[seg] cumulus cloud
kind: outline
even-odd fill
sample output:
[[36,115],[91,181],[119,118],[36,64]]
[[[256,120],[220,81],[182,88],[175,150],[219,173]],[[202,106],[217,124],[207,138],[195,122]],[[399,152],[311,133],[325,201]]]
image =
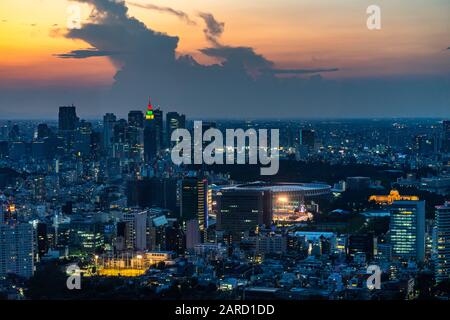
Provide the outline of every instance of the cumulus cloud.
[[[405,106],[408,115],[410,106],[429,102],[429,91],[433,90],[433,98],[444,108],[449,100],[445,88],[448,82],[444,82],[439,85],[432,81],[425,83],[421,81],[416,83],[377,81],[335,81],[324,79],[318,75],[327,72],[337,72],[338,68],[293,68],[285,70],[276,68],[275,63],[248,46],[231,46],[222,43],[221,38],[225,24],[216,20],[212,14],[200,14],[206,25],[204,32],[210,46],[199,51],[220,61],[212,65],[201,65],[191,55],[177,55],[178,37],[155,31],[137,19],[128,15],[128,9],[124,1],[102,0],[76,0],[91,5],[93,10],[90,20],[79,29],[70,29],[64,37],[86,41],[94,50],[65,53],[80,58],[102,53],[119,53],[126,49],[126,54],[111,54],[107,56],[117,67],[112,88],[95,102],[97,112],[115,112],[123,115],[131,109],[144,105],[149,94],[156,105],[161,105],[165,111],[180,111],[191,117],[271,117],[338,116],[356,116],[379,110],[383,115],[387,109],[391,115],[402,115],[401,106]],[[278,77],[286,74],[290,77]]]
[[260,76],[263,74],[269,74],[274,75],[279,74],[292,75],[315,74],[325,72],[334,72],[340,70],[336,68],[298,69],[274,69],[274,63],[266,58],[262,55],[255,52],[253,48],[240,46],[236,47],[221,44],[220,38],[224,31],[225,24],[223,22],[219,22],[211,13],[199,13],[199,15],[204,21],[206,25],[204,31],[205,36],[208,41],[214,47],[199,49],[202,53],[210,57],[214,57],[223,62],[223,65],[229,68],[240,68],[245,69],[248,74],[255,78]]

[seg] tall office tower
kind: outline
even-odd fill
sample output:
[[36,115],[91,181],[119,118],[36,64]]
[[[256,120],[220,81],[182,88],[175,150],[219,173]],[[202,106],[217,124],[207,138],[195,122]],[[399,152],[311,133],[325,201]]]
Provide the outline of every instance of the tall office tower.
[[150,99],[149,100],[146,113],[146,120],[144,124],[144,158],[146,162],[150,162],[157,156],[158,152],[162,149],[163,145],[163,115],[162,111],[158,109],[154,110],[152,105]]
[[0,277],[5,276],[10,273],[18,275],[29,279],[33,274],[34,270],[34,249],[33,240],[34,234],[32,225],[28,223],[24,223],[22,224],[14,224],[8,225],[4,224],[0,224]]
[[208,225],[208,183],[207,179],[200,176],[199,177],[191,175],[183,179],[181,185],[182,188],[181,193],[181,207],[180,213],[181,217],[184,221],[188,221],[194,219],[198,221],[199,230],[202,232],[207,229]]
[[442,148],[443,152],[450,153],[450,120],[446,120],[444,121],[443,122],[443,137]]
[[89,122],[84,121],[86,120],[81,120],[76,130],[75,135],[74,150],[81,156],[86,156],[90,154],[91,148],[91,144],[92,124]]
[[299,139],[300,145],[306,146],[312,149],[314,148],[315,140],[315,132],[314,130],[306,129],[301,129],[300,131],[300,135]]
[[156,134],[154,130],[150,124],[146,124],[144,128],[143,136],[144,144],[144,160],[147,162],[152,162],[155,158],[157,154],[157,151]]
[[403,260],[413,259],[419,262],[424,260],[425,254],[425,201],[394,201],[390,208],[390,241],[392,248],[392,257]]
[[42,123],[38,125],[37,130],[37,139],[41,140],[47,137],[49,137],[50,133],[50,130],[47,124],[43,123]]
[[130,111],[128,115],[128,122],[127,139],[129,147],[129,156],[131,159],[140,160],[141,156],[141,152],[143,147],[143,135],[144,119],[144,115],[142,111]]
[[127,135],[128,125],[126,120],[124,119],[120,119],[114,124],[113,131],[113,138],[112,140],[114,144],[125,144],[127,141]]
[[236,189],[234,188],[223,188],[218,195],[217,200],[218,211],[216,228],[220,231],[224,231],[231,239],[231,242],[240,242],[246,233],[253,232],[260,225],[270,226],[272,219],[272,193],[266,190],[249,188]]
[[437,283],[441,282],[444,280],[450,280],[450,202],[447,202],[443,205],[436,207],[435,224],[436,222],[436,246],[435,251],[437,255],[436,259],[435,274],[435,278]]
[[160,109],[156,109],[155,111],[154,109],[154,116],[155,116],[153,124],[155,129],[156,135],[157,141],[156,139],[157,151],[158,151],[162,150],[164,146],[164,136],[163,117],[163,113]]
[[113,134],[114,134],[114,126],[116,122],[116,116],[112,113],[106,113],[103,118],[103,148],[105,153],[109,156],[112,154]]
[[177,113],[178,112],[168,112],[166,115],[166,144],[168,147],[172,147],[176,142],[172,142],[171,139],[172,132],[177,129],[182,129],[186,128],[186,119],[185,115]]
[[58,127],[60,132],[74,131],[76,129],[78,120],[79,120],[76,114],[76,107],[72,105],[73,106],[60,106],[59,109],[59,118]]
[[144,115],[142,111],[138,110],[133,110],[128,113],[128,125],[132,127],[134,127],[143,128],[144,124]]

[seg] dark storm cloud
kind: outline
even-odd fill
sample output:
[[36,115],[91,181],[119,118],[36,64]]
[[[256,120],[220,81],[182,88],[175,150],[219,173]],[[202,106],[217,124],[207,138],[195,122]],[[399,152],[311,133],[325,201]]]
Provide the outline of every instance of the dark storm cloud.
[[120,53],[116,52],[104,51],[101,51],[96,49],[90,48],[92,49],[86,49],[74,50],[68,53],[59,54],[55,54],[56,57],[65,59],[70,58],[82,59],[92,57],[112,56]]
[[152,10],[173,15],[190,25],[196,25],[196,22],[190,19],[189,15],[183,11],[174,9],[169,7],[159,6],[152,4],[142,4],[131,2],[127,2],[129,5],[142,8],[145,9]]

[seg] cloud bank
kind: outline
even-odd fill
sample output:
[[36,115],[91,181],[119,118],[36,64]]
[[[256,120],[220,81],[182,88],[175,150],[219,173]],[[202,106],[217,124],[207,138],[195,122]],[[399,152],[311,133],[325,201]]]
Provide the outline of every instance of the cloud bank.
[[[281,69],[276,67],[275,63],[249,46],[233,46],[222,43],[221,37],[225,30],[225,24],[217,20],[212,14],[202,12],[198,14],[205,25],[203,32],[210,46],[199,49],[202,54],[216,58],[219,63],[207,66],[199,63],[190,55],[177,55],[178,37],[153,30],[137,19],[129,16],[126,2],[109,0],[75,0],[92,5],[93,10],[89,22],[82,25],[81,29],[70,29],[65,37],[85,41],[92,48],[59,54],[59,58],[88,58],[94,56],[107,56],[117,67],[113,86],[94,100],[89,100],[93,95],[79,93],[75,101],[61,101],[63,94],[50,92],[40,95],[40,102],[54,114],[58,105],[74,102],[81,112],[99,116],[105,112],[114,112],[123,117],[131,109],[144,108],[148,96],[165,111],[179,111],[191,118],[266,118],[339,117],[406,116],[448,116],[450,101],[449,78],[418,78],[335,80],[324,79],[322,74],[339,71],[338,66],[327,66],[315,68],[303,68]],[[188,23],[193,20],[185,13],[169,8],[164,8],[147,5],[148,9],[173,14]],[[5,106],[9,102],[0,93],[0,103]]]

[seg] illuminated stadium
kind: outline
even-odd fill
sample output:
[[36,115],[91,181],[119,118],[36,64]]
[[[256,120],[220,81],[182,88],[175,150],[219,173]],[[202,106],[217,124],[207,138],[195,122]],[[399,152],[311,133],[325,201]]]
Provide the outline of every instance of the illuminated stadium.
[[298,198],[300,197],[305,199],[309,199],[321,197],[327,197],[331,195],[331,186],[326,184],[316,183],[266,183],[260,181],[246,184],[242,184],[226,188],[227,189],[247,190],[260,191],[269,191],[275,195],[287,195]]
[[320,201],[329,199],[331,196],[331,186],[325,184],[315,183],[276,183],[254,182],[255,183],[242,184],[224,188],[221,190],[224,195],[228,195],[236,201],[239,199],[239,194],[243,194],[256,193],[265,194],[264,198],[268,200],[264,206],[270,208],[270,215],[272,220],[280,223],[299,222],[306,221],[312,218],[312,214],[318,211],[318,205]]

